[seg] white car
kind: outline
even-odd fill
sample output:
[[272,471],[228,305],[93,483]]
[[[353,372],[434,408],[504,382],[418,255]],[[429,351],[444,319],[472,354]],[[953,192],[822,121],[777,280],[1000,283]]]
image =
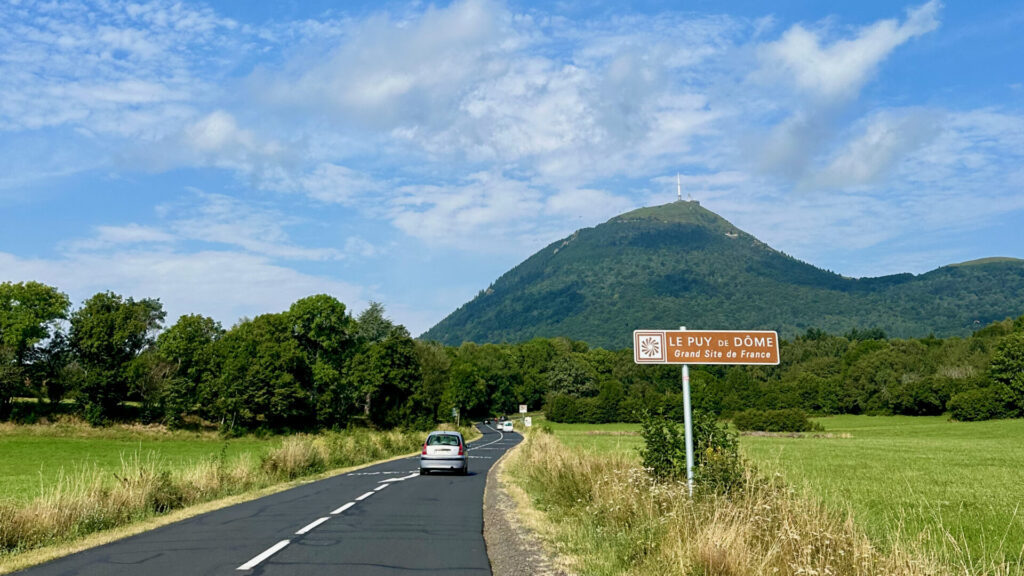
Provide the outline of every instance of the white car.
[[468,461],[464,439],[458,431],[434,431],[429,434],[422,447],[419,473],[423,475],[435,471],[451,471],[463,475],[468,474]]
[[513,432],[513,422],[509,420],[505,420],[499,424],[499,430],[503,432]]

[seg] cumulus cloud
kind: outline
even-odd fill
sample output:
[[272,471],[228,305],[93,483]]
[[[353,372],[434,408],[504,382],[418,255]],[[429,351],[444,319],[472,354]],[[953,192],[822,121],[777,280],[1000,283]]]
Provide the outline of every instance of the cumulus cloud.
[[828,100],[845,100],[854,98],[867,80],[871,78],[880,63],[897,47],[911,39],[932,31],[939,26],[938,15],[942,3],[932,0],[926,4],[908,10],[906,19],[901,23],[894,20],[883,20],[862,28],[851,38],[840,39],[826,45],[822,44],[822,33],[810,30],[799,24],[791,26],[778,41],[767,43],[763,48],[764,73],[779,76],[803,92]]
[[[913,39],[936,29],[941,5],[937,0],[908,10],[905,21],[883,20],[859,29],[849,37],[826,41],[826,30],[812,31],[800,24],[792,25],[778,40],[763,44],[759,49],[761,65],[751,76],[757,84],[780,88],[766,114],[782,118],[768,121],[765,133],[747,144],[760,169],[784,178],[799,188],[819,186],[838,188],[861,185],[880,175],[928,136],[929,131],[924,129],[925,119],[905,120],[898,126],[883,127],[884,120],[876,119],[873,127],[853,141],[842,142],[850,134],[845,125],[845,111],[858,97],[863,87],[875,74],[882,62],[898,47]],[[881,145],[882,149],[870,150],[871,145]],[[767,115],[751,110],[754,117]]]

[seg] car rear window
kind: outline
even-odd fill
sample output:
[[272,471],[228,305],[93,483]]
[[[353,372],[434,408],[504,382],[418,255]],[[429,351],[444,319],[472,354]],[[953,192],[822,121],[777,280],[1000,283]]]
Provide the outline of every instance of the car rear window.
[[457,436],[449,435],[434,435],[428,437],[427,442],[428,445],[434,445],[459,446],[459,440]]

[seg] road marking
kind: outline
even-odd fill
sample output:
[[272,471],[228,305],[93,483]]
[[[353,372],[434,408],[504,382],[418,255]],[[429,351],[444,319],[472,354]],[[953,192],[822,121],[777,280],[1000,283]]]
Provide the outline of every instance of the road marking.
[[388,487],[391,484],[382,484],[380,485],[373,490],[375,491],[380,491]]
[[289,540],[282,540],[262,553],[252,559],[248,562],[238,567],[237,570],[250,570],[291,543]]
[[[349,472],[344,476],[374,476],[387,475],[406,474],[406,470],[387,470],[389,471],[366,472]],[[417,457],[415,456],[411,456],[410,459]]]
[[329,520],[329,517],[322,517],[312,522],[306,526],[302,528],[295,533],[297,535],[302,535],[307,533],[328,520]]
[[385,480],[380,481],[380,483],[389,483],[398,482],[413,478],[419,476],[419,471],[410,474],[406,476],[399,478],[393,478]]
[[372,491],[365,493],[354,500],[358,501],[361,501],[373,495],[375,493]]
[[340,514],[355,505],[355,502],[350,502],[343,505],[330,513],[333,515]]

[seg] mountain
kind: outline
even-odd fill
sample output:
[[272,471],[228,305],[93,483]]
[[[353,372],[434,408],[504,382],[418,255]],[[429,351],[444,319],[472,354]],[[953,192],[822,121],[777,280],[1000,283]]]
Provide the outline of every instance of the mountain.
[[814,327],[838,334],[854,329],[881,328],[891,337],[908,337],[965,335],[989,322],[1024,313],[1024,259],[992,258],[946,266],[918,276],[909,273],[873,278],[848,278],[813,266],[775,250],[695,202],[676,202],[625,213],[593,228],[582,229],[532,255],[421,336],[455,346],[463,342],[516,342],[538,337],[564,336],[608,349],[629,347],[633,329],[673,329],[683,325],[691,329],[775,329],[788,338]]

